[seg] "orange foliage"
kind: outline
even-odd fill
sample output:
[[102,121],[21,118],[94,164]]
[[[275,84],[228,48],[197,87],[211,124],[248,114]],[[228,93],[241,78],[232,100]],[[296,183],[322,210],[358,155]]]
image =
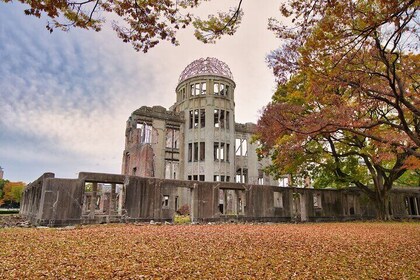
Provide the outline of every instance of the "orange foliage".
[[4,194],[3,199],[4,202],[8,201],[15,202],[20,202],[21,196],[22,196],[22,192],[25,186],[25,183],[21,182],[6,182],[3,189]]
[[1,279],[54,278],[103,279],[150,279],[154,278],[171,279],[233,279],[375,279],[414,279],[418,277],[420,269],[420,261],[418,254],[420,247],[420,223],[330,223],[329,224],[225,225],[142,226],[130,225],[113,225],[91,226],[68,230],[58,229],[30,229],[14,228],[0,231],[0,240],[2,240],[0,275]]

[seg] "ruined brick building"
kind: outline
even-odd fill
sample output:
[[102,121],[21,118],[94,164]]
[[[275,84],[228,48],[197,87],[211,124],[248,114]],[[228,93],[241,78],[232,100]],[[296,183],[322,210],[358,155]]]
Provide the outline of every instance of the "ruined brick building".
[[[272,185],[279,183],[263,173],[263,167],[267,165],[267,161],[258,161],[256,151],[256,145],[250,141],[255,128],[255,124],[249,123],[243,124],[235,123],[235,89],[236,85],[229,67],[223,62],[215,58],[201,58],[188,65],[181,74],[176,89],[176,103],[168,110],[160,106],[148,107],[144,106],[132,113],[127,122],[125,148],[123,157],[122,174],[169,179],[175,179],[199,181],[213,181],[245,183],[264,185]],[[282,182],[287,187],[287,176]]]
[[[288,186],[288,177],[277,180],[263,173],[262,169],[270,163],[266,160],[258,161],[255,150],[257,146],[250,141],[256,125],[251,123],[243,124],[235,123],[235,83],[228,65],[214,58],[203,58],[193,62],[181,73],[176,90],[176,103],[168,110],[160,106],[142,107],[132,113],[127,122],[125,147],[123,155],[122,174],[109,174],[80,172],[78,178],[70,179],[55,178],[54,173],[46,173],[24,188],[20,213],[34,224],[53,226],[88,223],[148,221],[172,221],[178,210],[187,207],[193,222],[225,221],[258,221],[262,222],[307,221],[339,221],[375,218],[376,214],[375,206],[359,189],[325,189],[299,188]],[[420,188],[394,188],[390,195],[390,216],[399,219],[420,219]]]

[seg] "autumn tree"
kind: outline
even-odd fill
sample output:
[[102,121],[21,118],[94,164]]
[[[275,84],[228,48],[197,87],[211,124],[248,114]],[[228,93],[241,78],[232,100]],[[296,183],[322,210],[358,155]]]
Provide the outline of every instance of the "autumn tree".
[[5,203],[3,199],[4,195],[4,187],[6,184],[7,182],[8,184],[9,180],[1,179],[0,180],[0,206],[1,206]]
[[[124,42],[131,43],[135,50],[146,52],[161,41],[168,41],[175,45],[179,44],[176,35],[177,31],[184,28],[193,23],[196,38],[206,43],[212,43],[223,35],[234,35],[242,16],[241,4],[243,0],[238,0],[238,5],[227,12],[220,12],[216,15],[210,15],[204,20],[191,14],[191,9],[197,7],[206,0],[137,0],[133,1],[127,0],[83,0],[79,1],[67,0],[60,1],[54,0],[49,1],[41,0],[17,0],[20,2],[30,6],[24,10],[25,14],[38,17],[45,16],[49,18],[46,28],[51,32],[56,29],[60,29],[66,31],[72,28],[81,28],[96,31],[100,31],[107,18],[115,18],[111,25],[118,35]],[[13,0],[0,0],[7,3]]]
[[330,175],[330,179],[346,184],[351,183],[363,190],[376,204],[379,218],[388,218],[388,206],[389,192],[394,184],[406,171],[420,168],[420,98],[419,91],[418,16],[419,2],[414,0],[400,1],[335,1],[327,0],[311,1],[291,0],[281,10],[284,16],[292,17],[295,26],[289,27],[271,19],[270,28],[286,42],[280,49],[273,52],[268,59],[279,82],[279,87],[271,103],[265,109],[258,123],[259,138],[262,144],[259,154],[273,157],[273,172],[297,172]]
[[9,180],[1,179],[0,180],[0,199],[2,199],[4,194],[3,190],[4,186],[8,181]]
[[25,186],[25,183],[21,182],[9,182],[8,180],[4,186],[3,190],[4,194],[2,199],[4,204],[9,206],[18,207],[20,203],[22,197],[22,193]]

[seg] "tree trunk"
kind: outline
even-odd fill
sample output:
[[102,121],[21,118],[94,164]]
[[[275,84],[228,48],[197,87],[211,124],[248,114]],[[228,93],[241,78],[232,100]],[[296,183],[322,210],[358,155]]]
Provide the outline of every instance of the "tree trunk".
[[377,213],[377,219],[380,220],[387,221],[392,220],[392,215],[390,214],[389,199],[389,194],[388,190],[384,190],[383,192],[378,192],[376,193],[376,197],[374,202]]

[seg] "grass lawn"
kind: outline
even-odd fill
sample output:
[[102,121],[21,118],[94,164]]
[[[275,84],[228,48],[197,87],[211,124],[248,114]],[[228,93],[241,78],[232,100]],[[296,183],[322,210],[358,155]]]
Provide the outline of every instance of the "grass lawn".
[[6,209],[0,208],[0,215],[8,215],[15,214],[19,213],[19,209]]
[[72,229],[24,228],[8,228],[0,229],[0,279],[31,279],[48,278],[63,279],[67,278],[88,279],[137,279],[152,278],[181,279],[185,278],[196,279],[332,279],[420,279],[420,223],[358,223],[280,224],[268,224],[248,225],[244,224],[202,225],[127,225],[121,224],[88,226]]

